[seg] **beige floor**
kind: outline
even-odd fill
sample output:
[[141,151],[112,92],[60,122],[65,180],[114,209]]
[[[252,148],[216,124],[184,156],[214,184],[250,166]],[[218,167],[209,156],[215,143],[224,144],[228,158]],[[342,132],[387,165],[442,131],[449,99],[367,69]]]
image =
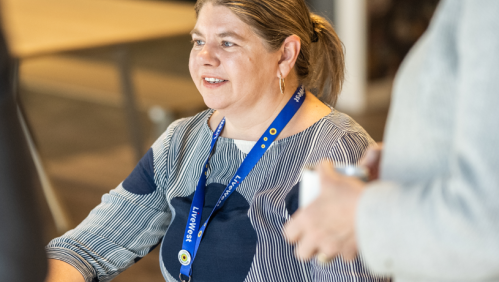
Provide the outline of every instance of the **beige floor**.
[[[126,126],[124,113],[117,102],[110,103],[108,98],[98,99],[84,99],[75,95],[65,95],[43,87],[39,88],[24,83],[21,87],[21,100],[51,180],[69,216],[73,226],[77,225],[100,200],[102,195],[120,183],[131,171],[135,164]],[[146,72],[169,78],[179,78],[185,86],[189,79],[187,64],[190,43],[186,38],[180,37],[175,40],[161,40],[131,45],[134,65]],[[118,282],[139,281],[163,281],[159,268],[158,250],[155,250],[114,280]],[[386,110],[378,106],[376,111],[354,117],[377,141],[381,141],[386,117]],[[112,63],[111,50],[105,48],[76,53],[65,54],[77,59],[100,63]],[[46,204],[40,194],[41,214],[45,228],[44,235],[45,242],[58,235],[56,231]],[[148,146],[153,142],[152,129],[144,111],[141,112],[141,119]],[[171,104],[175,96],[155,94],[147,98],[161,105]],[[194,109],[176,111],[177,117],[189,115]],[[176,56],[164,57],[165,52],[172,52]]]

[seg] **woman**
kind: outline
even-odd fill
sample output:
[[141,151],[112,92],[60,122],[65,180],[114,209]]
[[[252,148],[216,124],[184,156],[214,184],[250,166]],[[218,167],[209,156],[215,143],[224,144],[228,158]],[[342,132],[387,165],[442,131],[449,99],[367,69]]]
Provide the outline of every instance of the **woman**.
[[359,260],[349,263],[340,259],[324,266],[315,261],[300,261],[293,256],[294,246],[285,243],[282,227],[297,207],[297,185],[303,168],[327,157],[338,163],[355,164],[372,141],[366,132],[351,119],[323,103],[306,89],[322,93],[326,80],[331,82],[324,99],[334,103],[343,79],[343,57],[341,44],[331,26],[323,19],[310,13],[302,0],[275,1],[271,0],[238,1],[200,0],[196,5],[198,20],[192,32],[193,44],[189,65],[191,75],[209,109],[193,117],[175,121],[156,142],[127,179],[103,198],[102,202],[77,228],[54,240],[47,246],[53,275],[48,280],[66,275],[87,280],[109,281],[161,242],[160,266],[166,281],[236,281],[295,281],[349,279],[360,276],[367,280],[383,280],[372,276],[363,268]]

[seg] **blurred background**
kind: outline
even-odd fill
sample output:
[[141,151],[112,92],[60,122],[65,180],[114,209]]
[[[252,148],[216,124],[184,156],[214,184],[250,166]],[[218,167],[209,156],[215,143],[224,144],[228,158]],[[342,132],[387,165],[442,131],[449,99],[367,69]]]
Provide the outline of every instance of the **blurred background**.
[[[91,209],[99,203],[102,195],[119,184],[131,171],[140,157],[172,120],[192,115],[206,108],[189,75],[188,60],[191,47],[189,32],[195,24],[194,1],[68,0],[1,0],[3,25],[15,64],[13,81],[26,125],[26,135],[33,141],[32,152],[44,187],[38,194],[44,228],[43,238],[45,242],[74,227],[85,218]],[[308,0],[307,4],[313,11],[330,19],[344,42],[347,56],[347,80],[337,108],[349,114],[361,124],[376,141],[382,141],[394,75],[407,52],[425,30],[439,0]],[[157,249],[113,281],[164,281],[160,272],[158,259],[159,255]]]

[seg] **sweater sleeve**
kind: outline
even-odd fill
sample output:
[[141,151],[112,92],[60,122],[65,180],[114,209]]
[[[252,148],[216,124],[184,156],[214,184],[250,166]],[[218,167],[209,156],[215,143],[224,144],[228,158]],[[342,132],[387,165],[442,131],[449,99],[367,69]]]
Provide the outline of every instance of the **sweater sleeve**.
[[375,271],[417,281],[444,280],[464,281],[493,280],[499,276],[499,172],[499,135],[497,130],[499,125],[499,37],[497,33],[499,29],[499,1],[491,0],[462,1],[456,36],[458,57],[457,88],[455,96],[454,126],[450,153],[447,160],[449,168],[447,175],[437,175],[423,182],[400,183],[381,181],[370,184],[361,199],[357,213],[357,236],[360,249],[368,265]]
[[177,123],[171,125],[167,130],[154,144],[127,178],[116,188],[103,196],[100,204],[92,210],[85,220],[74,229],[51,241],[46,248],[48,257],[66,262],[76,268],[84,277],[87,282],[96,281],[109,281],[151,251],[155,246],[159,244],[171,221],[171,214],[163,186],[164,174],[168,174],[166,168],[156,168],[157,159],[161,160],[162,167],[168,156],[171,138]]

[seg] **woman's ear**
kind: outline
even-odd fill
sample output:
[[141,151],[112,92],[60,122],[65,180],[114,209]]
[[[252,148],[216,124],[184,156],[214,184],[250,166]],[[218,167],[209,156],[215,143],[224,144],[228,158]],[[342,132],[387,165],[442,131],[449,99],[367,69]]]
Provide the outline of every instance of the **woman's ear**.
[[288,77],[287,76],[293,68],[300,52],[301,42],[300,38],[296,35],[291,35],[286,38],[283,44],[280,49],[281,56],[278,63],[279,65],[278,72],[281,72],[277,74],[278,78],[281,74],[283,78]]

